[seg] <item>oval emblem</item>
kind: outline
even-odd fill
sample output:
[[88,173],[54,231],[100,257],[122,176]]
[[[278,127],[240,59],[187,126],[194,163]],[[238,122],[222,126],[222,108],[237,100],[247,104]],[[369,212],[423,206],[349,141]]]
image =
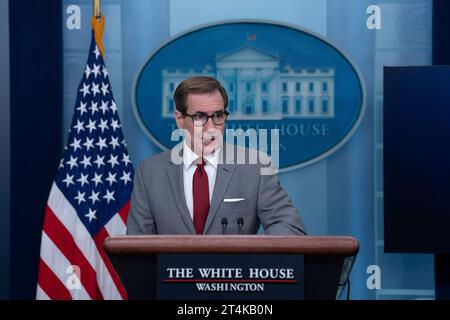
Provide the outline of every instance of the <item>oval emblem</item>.
[[176,128],[173,113],[175,109],[173,94],[178,84],[185,79],[198,75],[207,75],[218,79],[227,91],[229,97],[227,129],[232,129],[279,130],[279,169],[283,171],[301,167],[315,162],[333,153],[351,137],[362,119],[365,107],[365,92],[362,79],[357,69],[346,55],[317,34],[289,25],[271,22],[247,21],[233,21],[203,26],[183,33],[171,39],[152,54],[138,73],[133,88],[133,108],[138,121],[148,136],[162,149],[170,149],[180,141],[171,141],[171,134]]

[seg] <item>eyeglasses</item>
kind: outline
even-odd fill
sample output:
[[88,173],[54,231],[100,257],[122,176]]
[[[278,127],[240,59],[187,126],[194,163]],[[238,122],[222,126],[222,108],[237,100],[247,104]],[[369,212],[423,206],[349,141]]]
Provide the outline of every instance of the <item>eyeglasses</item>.
[[214,115],[209,115],[205,113],[201,112],[199,112],[193,115],[190,115],[186,113],[183,113],[183,116],[187,116],[191,118],[195,126],[200,127],[205,126],[209,119],[210,117],[215,125],[220,125],[224,124],[229,114],[229,112],[225,111],[218,111],[213,114]]

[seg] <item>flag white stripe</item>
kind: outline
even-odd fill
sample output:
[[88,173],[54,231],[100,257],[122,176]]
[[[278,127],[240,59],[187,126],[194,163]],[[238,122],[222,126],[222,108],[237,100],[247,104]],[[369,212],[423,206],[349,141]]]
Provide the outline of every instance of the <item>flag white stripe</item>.
[[115,214],[105,226],[106,231],[107,231],[110,236],[114,236],[125,235],[126,233],[126,226],[123,221],[119,214]]
[[41,249],[41,259],[50,267],[52,271],[55,275],[66,287],[69,291],[73,299],[85,300],[89,300],[91,299],[80,280],[81,285],[79,289],[75,289],[71,290],[66,286],[67,281],[72,274],[66,272],[71,265],[68,259],[63,255],[59,249],[47,235],[45,232],[42,232]]
[[98,251],[94,241],[82,222],[80,220],[75,210],[55,183],[53,183],[48,201],[48,205],[55,215],[72,235],[76,244],[96,272],[97,274],[97,282],[104,299],[121,299],[121,296],[111,277],[109,272],[105,265],[103,260]]
[[50,298],[40,286],[39,284],[37,285],[36,300],[51,300]]
[[[106,270],[106,271],[101,273],[97,273],[97,281],[103,296],[104,300],[121,300],[122,298],[120,294],[111,277],[111,274]],[[98,258],[101,262],[102,263],[104,262],[99,254]],[[109,235],[105,229],[106,235],[106,239]]]

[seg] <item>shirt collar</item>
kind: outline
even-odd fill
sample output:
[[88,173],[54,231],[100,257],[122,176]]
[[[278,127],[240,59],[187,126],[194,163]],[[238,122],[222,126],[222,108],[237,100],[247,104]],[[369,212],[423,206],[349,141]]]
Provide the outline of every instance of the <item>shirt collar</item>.
[[[192,150],[186,143],[183,143],[183,163],[186,170],[200,157],[195,153]],[[207,164],[211,164],[215,169],[217,169],[218,161],[219,163],[220,150],[216,150],[213,154],[204,155],[203,157]]]

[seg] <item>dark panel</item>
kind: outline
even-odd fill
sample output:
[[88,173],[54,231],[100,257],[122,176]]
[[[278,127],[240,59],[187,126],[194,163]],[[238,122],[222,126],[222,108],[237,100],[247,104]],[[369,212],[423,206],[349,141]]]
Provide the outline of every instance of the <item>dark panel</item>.
[[449,274],[450,266],[450,255],[434,255],[434,261],[435,269],[434,267],[435,277],[435,294],[436,300],[450,300],[450,272]]
[[156,256],[151,256],[132,255],[128,256],[110,256],[111,261],[116,268],[114,269],[124,271],[119,273],[121,281],[124,285],[127,291],[129,301],[130,300],[156,300],[156,289],[157,285],[156,280]]
[[384,197],[385,201],[384,218],[385,250],[389,252],[405,252],[450,253],[449,233],[450,227],[450,204],[449,200],[450,182],[450,94],[448,88],[450,81],[450,67],[435,67],[388,67],[384,69]]
[[61,1],[20,0],[22,1],[10,1],[9,13],[10,17],[11,113],[11,297],[17,299],[30,299],[35,298],[41,231],[45,207],[54,175],[56,171],[61,153],[62,91],[62,40]]
[[434,0],[433,3],[433,65],[450,65],[450,1],[446,0]]

